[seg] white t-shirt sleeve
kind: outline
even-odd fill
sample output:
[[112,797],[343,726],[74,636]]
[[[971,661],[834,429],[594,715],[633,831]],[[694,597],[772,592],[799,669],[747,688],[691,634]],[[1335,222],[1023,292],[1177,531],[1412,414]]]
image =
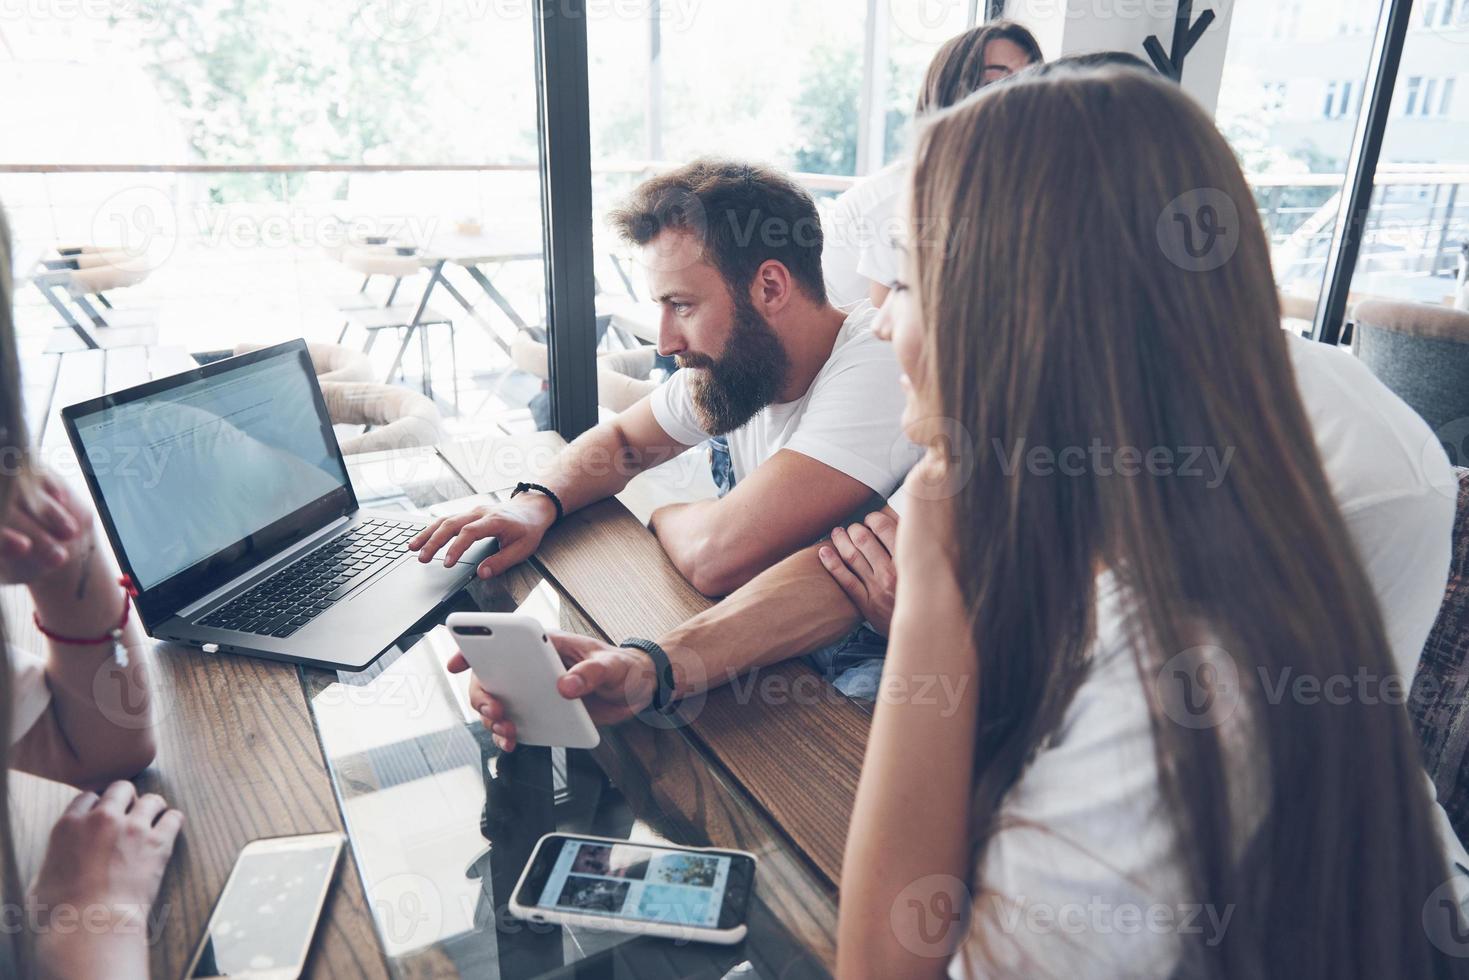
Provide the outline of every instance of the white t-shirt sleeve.
[[656,421],[672,439],[686,446],[696,446],[711,436],[699,422],[689,387],[690,371],[679,370],[652,392],[650,403]]
[[844,344],[832,357],[839,360],[815,384],[798,429],[784,447],[810,457],[852,477],[884,497],[892,493],[922,452],[905,437],[901,421],[905,399],[899,383],[900,369],[891,344],[872,338]]
[[12,723],[9,740],[12,745],[31,730],[45,713],[49,706],[51,697],[45,674],[45,661],[33,653],[8,646],[7,651],[11,671]]

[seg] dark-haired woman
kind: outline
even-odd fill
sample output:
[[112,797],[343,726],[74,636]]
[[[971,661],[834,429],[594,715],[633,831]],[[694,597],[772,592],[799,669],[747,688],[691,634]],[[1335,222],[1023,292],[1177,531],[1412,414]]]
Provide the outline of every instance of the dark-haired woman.
[[[141,980],[148,976],[147,920],[183,818],[155,794],[139,795],[128,778],[148,766],[154,755],[142,634],[105,545],[94,539],[92,514],[27,451],[20,400],[16,343],[11,317],[9,235],[0,213],[0,586],[24,586],[31,592],[38,631],[48,638],[45,657],[9,647],[0,621],[0,732],[7,732],[8,763],[0,775],[0,887],[6,912],[0,939],[0,975],[54,977],[69,980]],[[11,829],[7,771],[12,768],[67,782],[81,788],[54,828],[37,876],[27,892],[20,881]]]
[[[899,291],[883,310],[909,383],[908,433],[933,449],[911,477],[896,543],[899,588],[890,644],[843,866],[838,965],[841,976],[1347,978],[1466,976],[1463,851],[1435,810],[1409,719],[1391,680],[1403,681],[1372,585],[1323,471],[1322,449],[1341,433],[1313,434],[1281,329],[1266,240],[1238,165],[1209,118],[1176,86],[1132,69],[1054,72],[998,85],[935,119],[923,132],[914,165],[912,226],[945,229],[943,249],[916,240]],[[1176,215],[1197,222],[1206,203],[1230,218],[1218,253],[1182,248]],[[1425,466],[1424,448],[1386,445],[1377,467]],[[1206,475],[1181,468],[1195,449],[1229,462]],[[969,434],[975,453],[949,454],[956,431]]]
[[[837,199],[829,218],[823,256],[823,269],[829,295],[836,306],[850,307],[867,300],[880,308],[900,270],[894,241],[901,237],[905,222],[901,204],[911,178],[907,160],[891,165],[854,185]],[[1007,20],[995,20],[975,27],[946,41],[933,57],[923,79],[915,110],[915,120],[952,105],[981,88],[1043,61],[1037,40],[1023,25]]]

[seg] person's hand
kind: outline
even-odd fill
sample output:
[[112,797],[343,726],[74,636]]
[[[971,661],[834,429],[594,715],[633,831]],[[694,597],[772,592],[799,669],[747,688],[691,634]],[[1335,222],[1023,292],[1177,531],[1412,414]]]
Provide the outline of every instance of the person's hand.
[[[642,650],[611,646],[593,638],[556,631],[547,632],[568,671],[557,682],[557,692],[567,700],[582,699],[593,722],[599,726],[621,723],[650,705],[658,683],[651,658]],[[469,696],[471,705],[479,714],[483,725],[493,733],[494,741],[504,751],[514,751],[517,744],[516,725],[509,718],[503,703],[490,694],[473,675],[470,680]],[[455,653],[448,662],[447,669],[453,673],[465,672],[470,667],[462,653]]]
[[92,517],[60,480],[43,470],[30,466],[21,470],[12,487],[12,496],[8,509],[0,518],[0,585],[37,584],[84,560],[93,546]]
[[502,504],[480,506],[460,515],[437,519],[408,542],[409,550],[417,551],[420,563],[428,563],[448,543],[443,560],[446,566],[453,566],[475,542],[492,535],[498,539],[498,552],[479,563],[477,574],[481,579],[500,573],[532,556],[556,517],[555,506],[547,496],[531,493]]
[[817,552],[822,564],[875,631],[884,636],[889,634],[895,601],[897,570],[894,555],[897,545],[898,517],[889,507],[869,513],[862,523],[832,530],[830,546],[824,545]]
[[131,782],[119,781],[110,785],[100,796],[86,791],[72,800],[52,830],[48,847],[29,896],[42,916],[55,915],[59,909],[85,923],[89,914],[120,926],[143,923],[158,893],[164,871],[183,822],[183,814],[156,794],[139,795]]
[[902,618],[905,613],[923,622],[967,622],[966,600],[960,583],[958,550],[954,508],[958,493],[964,492],[953,470],[935,451],[931,450],[913,469],[905,481],[907,502],[898,533],[894,553],[898,577],[905,583],[894,605],[894,618]]

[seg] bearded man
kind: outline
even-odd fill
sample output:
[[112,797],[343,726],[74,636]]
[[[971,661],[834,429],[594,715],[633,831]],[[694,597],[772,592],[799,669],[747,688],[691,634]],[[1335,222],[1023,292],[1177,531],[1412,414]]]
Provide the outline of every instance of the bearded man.
[[676,357],[681,369],[642,401],[577,438],[558,457],[544,481],[502,504],[488,505],[433,523],[409,544],[426,563],[445,548],[443,561],[453,564],[476,540],[497,536],[500,550],[479,565],[480,578],[496,574],[530,556],[557,518],[620,492],[634,475],[693,446],[721,436],[730,460],[726,491],[716,499],[668,505],[655,512],[650,525],[671,559],[693,586],[706,595],[725,595],[893,491],[921,453],[902,435],[900,371],[890,345],[871,333],[876,311],[866,303],[849,313],[832,306],[827,297],[822,270],[822,226],[813,199],[784,174],[760,165],[721,159],[701,159],[643,182],[609,219],[623,239],[639,249],[651,293],[662,307],[658,352]]

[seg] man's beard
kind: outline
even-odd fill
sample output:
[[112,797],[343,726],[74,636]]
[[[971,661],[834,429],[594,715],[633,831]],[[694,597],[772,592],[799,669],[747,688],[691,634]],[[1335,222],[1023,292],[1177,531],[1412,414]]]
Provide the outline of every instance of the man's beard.
[[749,302],[736,299],[733,328],[718,359],[699,354],[682,355],[678,359],[681,368],[694,369],[689,385],[695,409],[703,428],[712,435],[725,434],[743,426],[763,408],[774,402],[784,386],[789,370],[789,360],[774,330]]

